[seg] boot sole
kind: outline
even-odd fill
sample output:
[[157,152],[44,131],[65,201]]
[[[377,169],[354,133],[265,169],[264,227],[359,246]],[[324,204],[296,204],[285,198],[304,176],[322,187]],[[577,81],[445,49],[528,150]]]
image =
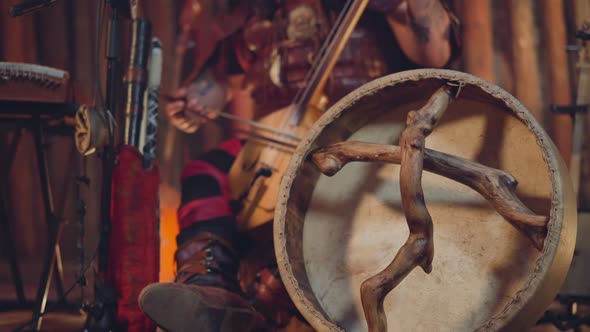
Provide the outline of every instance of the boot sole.
[[160,285],[150,285],[143,289],[139,297],[140,307],[144,313],[164,330],[170,332],[194,332],[198,331],[209,332],[221,332],[244,331],[250,330],[257,312],[242,307],[238,308],[224,306],[220,307],[212,306],[199,294],[189,291],[177,284],[168,284],[165,288]]

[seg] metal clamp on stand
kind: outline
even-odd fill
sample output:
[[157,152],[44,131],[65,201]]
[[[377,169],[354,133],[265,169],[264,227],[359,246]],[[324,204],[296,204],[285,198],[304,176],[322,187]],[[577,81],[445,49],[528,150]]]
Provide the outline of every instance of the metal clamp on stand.
[[573,118],[578,113],[586,113],[590,107],[590,105],[586,104],[582,105],[559,105],[551,104],[550,107],[550,111],[553,113],[568,114],[572,116]]

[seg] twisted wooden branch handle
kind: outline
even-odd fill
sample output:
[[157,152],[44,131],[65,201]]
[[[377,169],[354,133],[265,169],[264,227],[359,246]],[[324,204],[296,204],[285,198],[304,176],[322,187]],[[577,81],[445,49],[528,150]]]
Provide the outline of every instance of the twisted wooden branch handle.
[[[532,243],[535,248],[541,251],[546,233],[546,228],[549,218],[535,214],[526,207],[515,194],[517,182],[513,176],[501,170],[488,167],[472,161],[429,149],[424,149],[424,169],[466,185],[479,193],[508,221],[523,233]],[[333,176],[349,162],[358,161],[378,161],[396,164],[401,163],[401,150],[399,146],[350,141],[335,144],[315,151],[312,155],[312,160],[322,173],[329,176]]]
[[431,273],[434,250],[432,238],[432,220],[425,204],[421,183],[425,138],[432,130],[446,109],[451,99],[450,88],[446,86],[436,91],[424,107],[417,111],[409,111],[407,118],[406,127],[400,137],[401,158],[400,177],[400,188],[402,205],[410,233],[406,243],[402,246],[393,260],[385,269],[376,275],[364,281],[361,286],[361,299],[369,331],[387,331],[387,319],[383,307],[385,296],[405,278],[416,266],[420,266],[426,273]]
[[444,113],[453,96],[456,94],[455,87],[448,85],[437,90],[421,110],[408,112],[406,129],[402,133],[400,139],[400,147],[359,142],[343,142],[313,152],[312,159],[316,165],[324,174],[333,175],[350,161],[383,161],[393,163],[401,163],[400,174],[400,188],[402,204],[410,232],[409,237],[388,267],[376,275],[364,281],[361,287],[361,299],[370,332],[387,330],[387,320],[383,308],[384,297],[405,278],[416,266],[420,266],[426,273],[431,273],[434,248],[432,238],[432,220],[425,204],[421,183],[422,172],[423,168],[471,187],[487,199],[496,209],[503,216],[529,238],[537,249],[541,250],[546,232],[547,217],[535,215],[514,194],[517,182],[512,176],[500,170],[493,169],[468,160],[431,150],[425,149],[425,140]]

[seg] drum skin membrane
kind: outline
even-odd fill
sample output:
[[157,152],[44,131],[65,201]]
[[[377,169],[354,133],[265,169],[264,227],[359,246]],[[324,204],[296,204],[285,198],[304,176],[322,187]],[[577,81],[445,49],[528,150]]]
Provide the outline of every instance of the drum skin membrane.
[[465,185],[427,171],[423,171],[422,182],[426,204],[433,221],[434,256],[432,273],[427,274],[417,267],[386,297],[384,304],[388,322],[388,331],[439,331],[518,330],[533,323],[559,289],[571,260],[575,238],[575,207],[567,174],[553,144],[525,108],[504,91],[471,75],[443,70],[418,70],[388,76],[357,89],[334,106],[321,118],[299,147],[283,180],[275,224],[275,247],[281,275],[294,302],[308,321],[319,331],[366,331],[367,327],[360,299],[360,286],[363,281],[384,269],[393,259],[410,234],[401,205],[399,186],[399,165],[374,162],[351,162],[332,177],[322,175],[309,160],[309,153],[317,148],[343,141],[358,141],[397,145],[409,111],[421,108],[430,95],[449,78],[467,81],[467,86],[450,105],[439,123],[426,139],[426,148],[471,160],[509,173],[518,180],[517,197],[536,214],[550,216],[549,234],[542,252],[537,250],[526,237],[507,221],[478,193]]
[[[532,271],[539,252],[479,194],[469,187],[435,174],[424,172],[422,180],[426,203],[433,220],[435,253],[431,275],[416,268],[386,297],[385,306],[391,331],[472,331],[502,309],[514,293],[523,286],[527,276]],[[366,327],[360,299],[360,286],[363,281],[386,267],[406,240],[409,232],[402,208],[399,187],[399,165],[355,162],[349,164],[333,177],[321,176],[316,185],[305,217],[303,236],[305,266],[313,290],[327,314],[347,331],[364,331]],[[515,118],[495,112],[484,104],[458,101],[451,104],[441,122],[427,139],[427,148],[455,155],[507,171],[519,180],[518,195],[535,213],[548,216],[550,205],[550,186],[547,169],[534,139],[523,124]],[[348,140],[397,145],[407,111],[420,108],[419,103],[400,107],[376,119],[353,134]],[[505,125],[493,134],[517,144],[502,144],[501,140],[492,141],[493,148],[485,147],[487,121],[501,122]],[[495,155],[482,156],[481,151]]]

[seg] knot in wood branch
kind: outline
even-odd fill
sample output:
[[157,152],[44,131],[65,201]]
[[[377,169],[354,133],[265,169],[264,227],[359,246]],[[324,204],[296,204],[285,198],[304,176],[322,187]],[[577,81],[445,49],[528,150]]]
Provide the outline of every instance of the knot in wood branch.
[[[406,145],[406,147],[416,149],[423,149],[425,146],[425,140],[424,135],[415,136],[414,137],[413,135],[402,141],[405,143],[402,145]],[[418,128],[414,128],[407,130],[410,131],[422,131]]]
[[518,184],[518,181],[512,176],[507,174],[503,174],[499,176],[499,182],[503,183],[506,187],[513,191],[515,191]]
[[329,152],[324,149],[320,149],[312,152],[311,157],[312,160],[322,173],[328,176],[332,176],[338,172],[344,165],[341,156]]

